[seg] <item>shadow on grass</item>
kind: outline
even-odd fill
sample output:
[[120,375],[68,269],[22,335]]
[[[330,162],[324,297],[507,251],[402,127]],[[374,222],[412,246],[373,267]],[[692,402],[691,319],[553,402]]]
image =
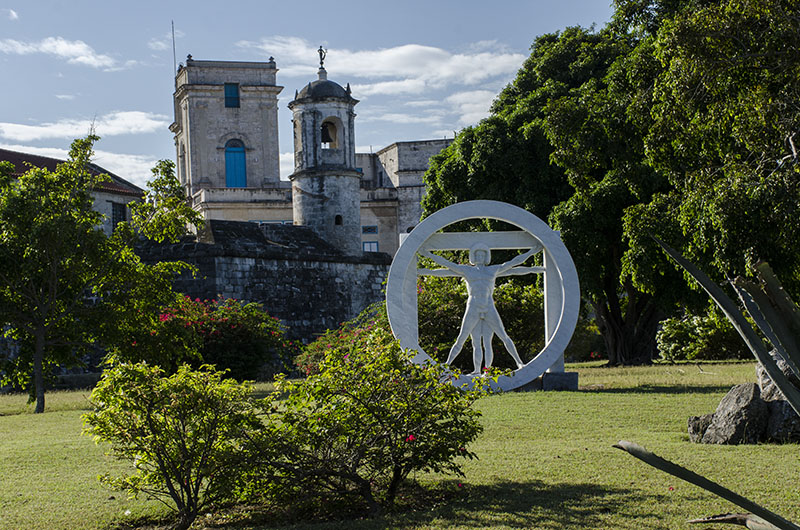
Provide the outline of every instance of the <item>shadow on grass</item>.
[[616,388],[605,388],[599,385],[581,388],[580,392],[591,393],[639,394],[643,393],[662,394],[683,394],[690,393],[701,394],[726,393],[731,389],[733,385],[660,385],[644,384],[636,387]]
[[505,482],[488,485],[467,485],[460,489],[455,481],[441,483],[427,490],[418,487],[412,496],[416,497],[395,513],[372,519],[354,519],[330,521],[281,522],[254,507],[249,507],[246,516],[235,517],[235,522],[225,523],[218,519],[211,527],[230,529],[265,529],[269,528],[330,530],[412,529],[423,527],[448,528],[486,528],[495,527],[552,529],[593,528],[637,529],[657,527],[658,515],[643,515],[642,511],[630,512],[631,507],[664,502],[656,496],[645,496],[639,491],[612,488],[589,484],[546,484],[540,481]]

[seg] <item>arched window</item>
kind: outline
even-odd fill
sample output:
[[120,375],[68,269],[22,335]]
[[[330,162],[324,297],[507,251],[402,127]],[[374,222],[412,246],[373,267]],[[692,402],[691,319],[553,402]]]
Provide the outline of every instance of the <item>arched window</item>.
[[242,140],[232,139],[227,142],[225,146],[226,180],[226,187],[247,187],[245,149]]
[[322,149],[334,149],[338,148],[338,141],[337,143],[338,136],[336,124],[331,121],[324,121],[321,127],[321,144]]
[[336,215],[334,219],[334,224],[338,226],[342,225],[343,223],[343,219],[341,215]]

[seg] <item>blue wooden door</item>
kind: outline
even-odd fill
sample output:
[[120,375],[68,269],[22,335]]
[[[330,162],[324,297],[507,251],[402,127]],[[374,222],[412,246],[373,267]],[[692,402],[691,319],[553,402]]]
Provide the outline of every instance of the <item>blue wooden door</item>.
[[226,187],[247,187],[245,156],[245,149],[243,145],[228,145],[225,150],[226,172]]

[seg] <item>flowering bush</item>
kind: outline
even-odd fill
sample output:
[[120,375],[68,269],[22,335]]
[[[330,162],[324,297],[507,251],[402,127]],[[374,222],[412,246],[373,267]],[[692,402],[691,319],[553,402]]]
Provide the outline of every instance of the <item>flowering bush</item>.
[[256,379],[261,375],[271,375],[282,370],[295,353],[295,344],[285,338],[285,331],[279,320],[267,314],[259,304],[252,303],[246,304],[234,299],[224,298],[207,301],[181,296],[172,304],[163,308],[157,316],[150,319],[149,325],[132,331],[130,343],[118,348],[117,355],[123,359],[134,360],[143,360],[159,365],[172,373],[183,362],[196,367],[202,364],[214,364],[219,370],[228,369],[231,376],[239,380]]
[[230,379],[222,379],[222,373],[205,366],[194,372],[184,364],[169,378],[161,368],[143,363],[119,363],[107,369],[90,397],[95,410],[84,415],[85,432],[94,436],[96,441],[110,443],[112,455],[133,463],[133,474],[120,477],[105,476],[100,479],[113,487],[131,492],[134,496],[143,493],[159,500],[177,511],[178,521],[176,528],[188,529],[200,509],[211,502],[228,498],[233,490],[228,483],[243,475],[245,457],[241,449],[251,432],[258,427],[258,420],[250,398],[251,388]]
[[[303,380],[279,380],[278,392],[286,398],[278,408],[274,400],[266,405],[270,411],[280,410],[279,414],[265,414],[267,426],[262,434],[265,446],[271,448],[261,462],[277,469],[298,496],[341,498],[355,495],[362,498],[372,514],[393,504],[398,488],[410,473],[418,470],[462,474],[458,459],[476,457],[466,447],[483,430],[478,420],[480,413],[470,406],[485,390],[458,389],[449,382],[447,367],[434,363],[419,366],[411,363],[409,353],[402,350],[385,325],[385,306],[373,306],[339,330],[328,332],[315,347],[325,351],[314,373]],[[274,478],[274,474],[263,473],[262,477]]]
[[305,346],[295,359],[295,363],[302,374],[309,375],[318,373],[328,353],[334,350],[341,352],[345,355],[355,351],[362,346],[363,339],[376,327],[388,332],[389,326],[385,308],[380,304],[374,304],[360,314],[352,320],[345,322],[336,330],[329,330],[313,342]]

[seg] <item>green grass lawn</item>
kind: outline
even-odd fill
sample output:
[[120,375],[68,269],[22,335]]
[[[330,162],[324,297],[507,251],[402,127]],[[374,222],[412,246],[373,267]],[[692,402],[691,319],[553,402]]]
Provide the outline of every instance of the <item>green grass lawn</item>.
[[[692,364],[626,368],[601,368],[595,364],[568,365],[580,373],[580,392],[514,393],[486,397],[477,404],[483,412],[484,433],[472,447],[480,457],[464,464],[465,478],[418,476],[419,481],[439,483],[438,491],[415,510],[378,519],[294,525],[290,528],[346,529],[411,528],[673,529],[705,527],[686,524],[687,518],[737,510],[734,506],[700,489],[658,471],[611,447],[617,440],[628,439],[711,478],[794,521],[800,521],[800,452],[796,445],[708,446],[689,444],[685,425],[688,416],[712,411],[732,384],[754,380],[754,364]],[[0,529],[102,529],[167,513],[158,503],[128,500],[124,493],[110,491],[95,480],[98,474],[119,471],[123,465],[107,458],[90,438],[80,435],[82,411],[87,408],[87,392],[48,393],[48,413],[33,415],[23,396],[0,396]],[[260,518],[237,512],[234,523],[224,524],[225,517],[212,517],[213,525],[229,528],[269,528],[255,523]]]

